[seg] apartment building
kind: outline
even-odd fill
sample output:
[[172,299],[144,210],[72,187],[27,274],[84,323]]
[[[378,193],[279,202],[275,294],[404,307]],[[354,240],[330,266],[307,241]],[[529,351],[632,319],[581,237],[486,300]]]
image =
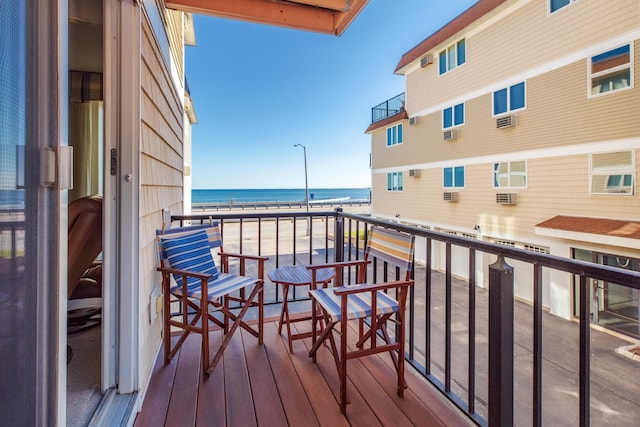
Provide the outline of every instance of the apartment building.
[[[572,0],[481,0],[403,55],[394,71],[405,77],[405,95],[398,108],[374,109],[373,122],[366,131],[371,134],[372,215],[392,219],[466,237],[628,269],[640,270],[640,201],[637,186],[640,145],[640,93],[637,87],[640,40],[640,2],[626,0],[596,1]],[[640,337],[638,318],[640,312],[639,291],[595,281],[591,285],[593,322],[634,337]],[[569,319],[578,315],[575,278],[567,274],[545,272],[543,280],[543,304],[551,313]],[[533,300],[532,268],[513,261],[517,297],[527,301]],[[454,274],[468,278],[468,250],[454,247],[452,259]],[[478,263],[476,275],[479,286],[486,286],[487,266],[495,260],[486,254]],[[434,268],[444,268],[444,247],[434,247]]]

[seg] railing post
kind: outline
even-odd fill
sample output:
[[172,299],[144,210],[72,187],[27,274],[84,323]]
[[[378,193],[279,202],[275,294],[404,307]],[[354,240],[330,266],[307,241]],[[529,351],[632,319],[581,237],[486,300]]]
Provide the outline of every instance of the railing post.
[[344,217],[342,217],[342,213],[343,209],[339,207],[336,210],[335,228],[334,237],[334,261],[339,262],[343,261],[344,249]]
[[513,267],[507,264],[502,255],[498,255],[496,262],[489,266],[489,361],[488,384],[490,384],[488,392],[488,426],[493,427],[506,427],[513,426],[513,382],[514,352],[513,348],[514,340],[514,314]]

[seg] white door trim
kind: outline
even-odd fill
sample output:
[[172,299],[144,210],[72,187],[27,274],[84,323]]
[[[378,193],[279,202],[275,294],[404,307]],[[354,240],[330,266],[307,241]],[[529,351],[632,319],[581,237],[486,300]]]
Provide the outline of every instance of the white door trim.
[[[131,1],[110,0],[105,2],[105,31],[104,35],[105,45],[105,161],[104,230],[108,230],[104,240],[105,265],[104,270],[103,309],[107,310],[103,327],[103,390],[117,386],[119,394],[133,393],[138,390],[139,338],[138,318],[139,246],[140,139],[140,70],[141,64],[140,41],[141,33],[140,8]],[[117,150],[115,174],[111,174],[111,149]]]

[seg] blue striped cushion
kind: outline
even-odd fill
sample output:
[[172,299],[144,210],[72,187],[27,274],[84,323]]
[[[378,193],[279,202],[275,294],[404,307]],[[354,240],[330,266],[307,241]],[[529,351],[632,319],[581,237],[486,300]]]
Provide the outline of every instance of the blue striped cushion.
[[[212,275],[214,281],[218,276],[218,272],[212,256],[206,231],[201,230],[194,233],[183,235],[179,237],[160,237],[161,243],[167,256],[167,260],[172,268],[205,274]],[[200,280],[194,277],[187,277],[187,286],[200,286]],[[178,285],[182,285],[182,276],[175,273],[174,277]]]
[[[310,291],[309,295],[319,303],[335,321],[341,321],[341,297],[336,295],[334,291],[341,288],[337,287],[335,288],[323,288]],[[347,316],[348,320],[370,317],[372,312],[371,301],[371,291],[352,294],[347,295]],[[397,312],[399,307],[398,302],[387,294],[378,290],[377,293],[377,306],[376,314],[380,315]]]

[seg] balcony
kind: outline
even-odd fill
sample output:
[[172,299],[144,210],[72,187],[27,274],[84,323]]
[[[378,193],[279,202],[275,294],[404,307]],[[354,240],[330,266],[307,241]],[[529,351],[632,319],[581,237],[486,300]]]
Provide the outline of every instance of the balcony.
[[406,94],[402,93],[372,108],[372,119],[371,123],[375,123],[397,114],[405,110],[405,95]]
[[[278,336],[276,320],[281,303],[280,288],[267,281],[265,287],[268,319],[263,346],[237,335],[225,354],[223,362],[206,382],[199,371],[199,337],[193,337],[169,365],[157,362],[137,425],[194,425],[199,423],[230,425],[297,425],[302,422],[320,425],[383,425],[409,423],[428,425],[591,425],[633,425],[640,416],[640,385],[636,380],[639,361],[617,355],[616,351],[630,342],[591,326],[589,313],[590,279],[619,284],[636,293],[640,287],[640,273],[537,253],[337,211],[311,213],[309,236],[306,232],[308,215],[303,212],[251,214],[215,214],[212,218],[221,221],[226,250],[270,256],[268,270],[282,265],[308,264],[361,258],[367,227],[372,224],[397,229],[414,234],[418,240],[414,272],[415,284],[408,301],[407,375],[408,391],[402,400],[395,395],[393,373],[384,355],[350,361],[348,390],[352,402],[347,407],[348,419],[342,417],[336,400],[337,376],[329,351],[320,351],[318,366],[307,357],[310,341],[296,341],[293,356],[287,352],[285,338]],[[542,307],[542,273],[545,269],[572,274],[581,292],[575,296],[580,314],[578,321],[568,321],[548,313]],[[476,274],[466,281],[452,275],[452,254],[462,250],[468,253],[468,270],[474,273],[480,256],[491,257],[487,288],[476,287]],[[513,294],[513,269],[506,263],[511,259],[532,264],[533,303],[518,301]],[[372,282],[394,277],[382,262],[372,263],[367,279]],[[290,307],[297,306],[298,313],[310,310],[305,290],[292,296]],[[208,220],[210,215],[174,216],[175,222]],[[446,270],[440,271],[431,268],[436,252],[445,259]],[[220,331],[211,332],[212,340],[220,339]],[[352,272],[345,272],[347,282]]]

